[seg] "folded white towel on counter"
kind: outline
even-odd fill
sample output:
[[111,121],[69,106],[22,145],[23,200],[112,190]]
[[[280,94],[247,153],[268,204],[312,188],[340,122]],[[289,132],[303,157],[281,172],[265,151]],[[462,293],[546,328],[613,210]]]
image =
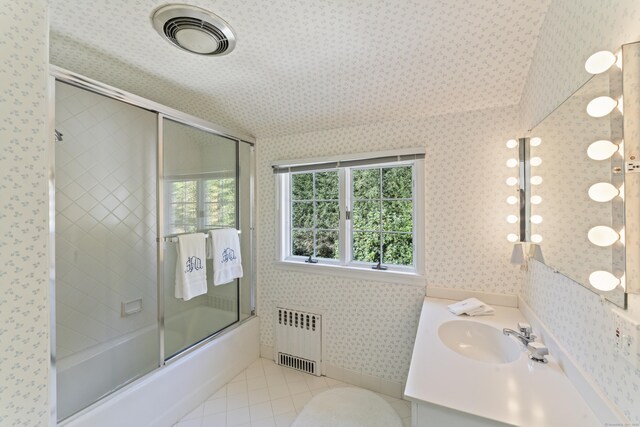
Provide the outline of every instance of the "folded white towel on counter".
[[492,315],[495,311],[493,308],[481,301],[476,298],[470,298],[450,305],[449,304],[448,308],[450,312],[456,315],[460,315],[465,314],[469,316]]
[[213,268],[213,283],[215,286],[227,283],[234,279],[243,277],[243,272],[241,260],[240,245],[238,235],[238,230],[234,228],[218,229],[209,231],[209,242]]
[[177,252],[176,273],[174,296],[181,299],[188,300],[196,296],[207,293],[206,268],[205,260],[206,256],[206,251],[205,234],[201,233],[178,235],[177,237],[178,241],[176,245]]

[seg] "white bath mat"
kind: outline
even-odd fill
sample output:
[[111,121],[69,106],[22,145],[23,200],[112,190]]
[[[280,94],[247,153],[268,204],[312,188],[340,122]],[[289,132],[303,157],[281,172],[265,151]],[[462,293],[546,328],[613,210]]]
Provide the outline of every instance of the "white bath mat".
[[349,387],[339,387],[322,392],[311,399],[306,405],[293,423],[291,427],[403,427],[402,421],[393,408],[381,397],[370,391],[362,389]]

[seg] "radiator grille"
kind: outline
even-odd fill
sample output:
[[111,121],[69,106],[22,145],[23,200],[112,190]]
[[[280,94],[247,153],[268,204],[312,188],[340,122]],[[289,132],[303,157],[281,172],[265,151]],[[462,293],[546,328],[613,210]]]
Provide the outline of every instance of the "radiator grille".
[[276,352],[278,364],[318,376],[321,376],[321,340],[322,318],[320,314],[290,309],[281,307],[276,307]]

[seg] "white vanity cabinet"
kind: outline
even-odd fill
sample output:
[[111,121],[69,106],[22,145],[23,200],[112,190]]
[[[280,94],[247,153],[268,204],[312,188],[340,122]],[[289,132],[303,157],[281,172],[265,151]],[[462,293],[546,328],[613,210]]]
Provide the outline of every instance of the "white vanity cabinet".
[[[526,321],[517,308],[495,306],[495,315],[478,317],[455,316],[447,310],[447,305],[455,301],[425,297],[418,328],[404,397],[412,402],[412,426],[483,427],[509,425],[539,427],[602,426],[552,356],[548,357],[549,362],[545,364],[534,362],[528,358],[529,352],[523,345],[518,343],[520,353],[502,360],[477,360],[464,355],[464,348],[459,352],[452,350],[450,337],[440,336],[451,328],[440,328],[444,323],[452,321],[478,322],[496,329],[499,333],[492,338],[500,335],[503,328],[515,328],[518,322]],[[487,330],[483,327],[469,330]],[[493,342],[488,335],[487,342]],[[442,341],[449,339],[447,345]]]

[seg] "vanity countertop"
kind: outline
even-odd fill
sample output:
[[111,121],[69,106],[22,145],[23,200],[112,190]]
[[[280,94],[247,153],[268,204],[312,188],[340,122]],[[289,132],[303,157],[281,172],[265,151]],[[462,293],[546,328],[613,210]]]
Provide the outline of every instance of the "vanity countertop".
[[514,362],[498,364],[481,362],[464,357],[445,346],[438,336],[438,328],[442,323],[452,320],[467,320],[492,326],[500,330],[505,327],[516,329],[517,322],[527,321],[517,308],[495,306],[495,315],[474,317],[454,316],[446,307],[456,301],[426,297],[424,301],[416,337],[411,363],[404,395],[408,399],[417,403],[426,402],[466,413],[517,426],[547,427],[552,426],[602,426],[552,356],[547,356],[549,363],[543,364],[531,361],[528,357],[529,351],[521,344],[521,354]]

